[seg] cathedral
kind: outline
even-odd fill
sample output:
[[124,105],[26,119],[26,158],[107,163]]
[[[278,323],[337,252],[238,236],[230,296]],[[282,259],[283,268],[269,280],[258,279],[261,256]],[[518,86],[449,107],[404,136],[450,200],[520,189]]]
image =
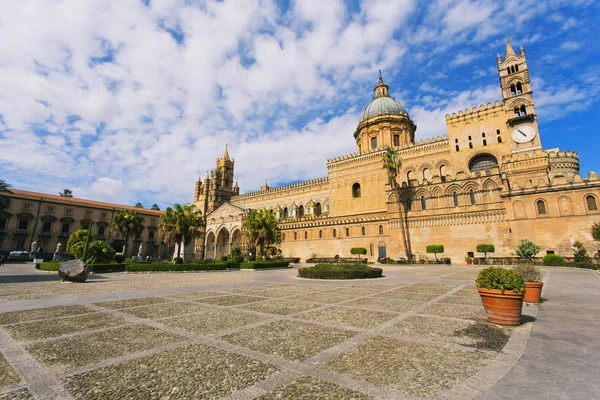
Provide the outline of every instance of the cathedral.
[[[232,246],[241,246],[246,253],[250,250],[241,228],[243,219],[250,209],[263,208],[273,210],[279,222],[282,241],[279,247],[285,257],[349,257],[351,247],[364,247],[371,262],[381,257],[427,259],[426,245],[441,244],[445,247],[444,256],[461,263],[466,256],[484,256],[476,252],[477,243],[495,244],[497,257],[512,257],[517,243],[528,238],[543,248],[540,256],[553,253],[571,257],[574,240],[583,242],[591,254],[597,250],[590,233],[591,224],[599,221],[600,178],[592,172],[586,177],[580,177],[578,155],[571,151],[543,148],[531,87],[525,51],[522,47],[517,55],[508,40],[504,59],[498,54],[497,63],[503,100],[446,115],[447,135],[416,142],[415,134],[417,127],[402,104],[389,95],[389,89],[381,77],[375,87],[373,100],[364,108],[355,131],[356,152],[327,160],[327,176],[282,187],[269,187],[266,183],[259,191],[242,194],[234,178],[234,163],[226,148],[215,169],[195,183],[194,205],[206,216],[205,232],[186,252],[186,257],[217,259],[228,254]],[[403,164],[397,175],[397,185],[392,185],[383,164],[383,157],[388,148],[395,148]]]

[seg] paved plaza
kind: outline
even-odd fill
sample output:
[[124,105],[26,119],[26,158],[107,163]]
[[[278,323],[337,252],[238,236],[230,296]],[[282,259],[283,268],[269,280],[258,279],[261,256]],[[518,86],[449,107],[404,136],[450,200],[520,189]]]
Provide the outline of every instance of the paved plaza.
[[555,269],[544,270],[546,303],[524,306],[524,324],[515,328],[489,325],[473,283],[479,268],[462,266],[383,266],[386,278],[364,281],[315,281],[296,278],[297,270],[140,274],[95,274],[84,284],[61,284],[56,275],[34,271],[30,264],[0,266],[0,399],[17,399],[379,399],[446,398],[462,399],[599,398],[600,388],[595,377],[600,350],[596,339],[600,326],[600,301],[597,289],[600,278],[596,272]]

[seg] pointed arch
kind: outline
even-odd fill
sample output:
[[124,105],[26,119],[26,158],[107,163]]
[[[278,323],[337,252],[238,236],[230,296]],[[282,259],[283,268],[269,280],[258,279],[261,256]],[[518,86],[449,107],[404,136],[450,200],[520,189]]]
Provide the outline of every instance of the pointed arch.
[[483,187],[483,189],[486,190],[492,190],[497,189],[498,186],[496,182],[492,179],[488,179],[484,182]]

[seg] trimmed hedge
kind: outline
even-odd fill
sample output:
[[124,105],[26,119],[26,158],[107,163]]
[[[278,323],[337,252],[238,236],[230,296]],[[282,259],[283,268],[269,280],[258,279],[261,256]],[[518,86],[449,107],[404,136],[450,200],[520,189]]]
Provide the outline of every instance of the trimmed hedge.
[[359,264],[342,265],[336,264],[319,264],[312,267],[299,269],[299,277],[311,279],[362,279],[381,278],[383,271],[381,268],[374,268]]
[[289,261],[251,261],[249,262],[244,262],[239,264],[239,268],[244,269],[260,269],[281,268],[285,268],[289,267]]
[[125,265],[125,272],[164,272],[203,271],[209,271],[220,270],[235,269],[239,269],[239,264],[231,261],[225,262],[201,263],[185,263],[181,264],[165,263],[141,264],[136,264],[134,263]]
[[585,269],[596,270],[600,269],[600,265],[596,265],[592,263],[582,262],[548,262],[543,264],[545,265],[543,266],[554,266],[561,267],[578,268]]
[[300,262],[300,258],[298,257],[285,257],[281,259],[290,263],[298,263]]
[[563,257],[557,254],[548,254],[543,257],[543,264],[546,265],[551,265],[554,263],[564,263],[564,261],[565,261]]
[[58,271],[60,263],[56,262],[45,262],[41,263],[36,263],[35,266],[36,269],[44,271]]

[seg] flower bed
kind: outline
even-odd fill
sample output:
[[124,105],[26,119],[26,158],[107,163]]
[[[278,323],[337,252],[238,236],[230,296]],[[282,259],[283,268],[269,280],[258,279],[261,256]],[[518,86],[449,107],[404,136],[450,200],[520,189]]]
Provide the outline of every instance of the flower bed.
[[299,269],[299,277],[313,279],[363,279],[378,278],[382,276],[383,269],[379,268],[373,268],[363,264],[347,264],[343,265],[337,264],[318,264],[313,267]]

